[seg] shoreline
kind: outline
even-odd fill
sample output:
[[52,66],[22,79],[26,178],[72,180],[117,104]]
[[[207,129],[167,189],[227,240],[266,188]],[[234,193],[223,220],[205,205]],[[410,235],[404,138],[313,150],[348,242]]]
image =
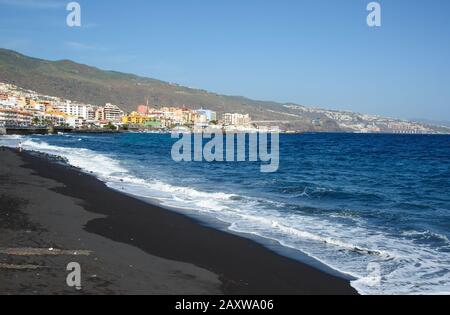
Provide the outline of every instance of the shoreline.
[[[31,170],[34,177],[44,180],[50,180],[60,185],[48,189],[53,193],[76,200],[76,204],[89,214],[96,217],[75,228],[102,239],[106,245],[119,244],[133,250],[138,249],[147,256],[166,260],[175,263],[187,264],[195,267],[202,276],[184,278],[188,288],[185,292],[192,294],[301,294],[357,294],[348,281],[321,271],[297,261],[278,254],[252,240],[203,225],[193,218],[145,202],[134,197],[128,196],[109,188],[101,181],[72,167],[59,164],[45,158],[32,155],[26,152],[19,153],[11,149],[1,149],[0,156],[9,155],[8,159],[18,159],[23,163],[20,167],[27,170]],[[71,222],[63,217],[77,216],[76,212],[67,213],[62,211],[50,214],[52,222],[39,216],[35,219],[41,220],[52,229],[57,225],[60,230],[62,222]],[[160,282],[165,283],[174,276],[161,274]],[[107,264],[116,265],[121,258],[112,258]],[[177,294],[176,290],[168,288],[167,292]],[[205,289],[205,280],[209,284],[203,293],[201,289]],[[131,278],[128,283],[140,280]],[[123,292],[130,291],[123,285]],[[117,273],[124,273],[119,267]],[[70,234],[63,237],[70,239]],[[87,250],[90,244],[86,242]],[[0,294],[2,289],[0,280]],[[145,292],[153,294],[151,290]]]

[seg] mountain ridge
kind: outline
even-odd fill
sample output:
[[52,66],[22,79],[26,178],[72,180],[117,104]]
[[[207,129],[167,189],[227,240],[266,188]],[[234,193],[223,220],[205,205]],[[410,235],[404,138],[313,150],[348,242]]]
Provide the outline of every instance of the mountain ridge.
[[[51,61],[27,56],[15,51],[0,48],[0,80],[9,83],[44,94],[67,98],[76,101],[98,105],[109,102],[117,104],[127,111],[131,111],[148,99],[152,106],[186,106],[194,109],[202,107],[214,110],[220,115],[226,112],[249,113],[255,121],[290,121],[289,110],[285,109],[281,103],[266,101],[258,101],[240,96],[227,96],[199,89],[194,89],[155,79],[111,70],[105,70],[68,60]],[[287,127],[306,131],[313,130],[320,131],[321,128],[315,128],[310,121],[320,117],[302,117],[292,123],[283,123]],[[327,125],[327,130],[340,131],[339,125],[322,117]]]
[[356,124],[368,124],[364,120],[364,115],[334,110],[326,110],[310,108],[292,103],[283,103],[253,100],[242,96],[227,96],[204,90],[186,87],[176,84],[165,82],[160,80],[112,70],[104,70],[67,59],[52,61],[27,56],[15,51],[0,48],[0,82],[8,83],[43,94],[55,96],[89,104],[100,105],[110,102],[118,105],[128,112],[133,111],[139,105],[149,101],[150,105],[155,107],[170,106],[180,107],[185,106],[193,109],[206,108],[216,111],[220,115],[226,112],[250,114],[253,120],[263,124],[272,124],[288,130],[322,132],[345,132],[354,130],[334,117],[338,113],[347,113]]

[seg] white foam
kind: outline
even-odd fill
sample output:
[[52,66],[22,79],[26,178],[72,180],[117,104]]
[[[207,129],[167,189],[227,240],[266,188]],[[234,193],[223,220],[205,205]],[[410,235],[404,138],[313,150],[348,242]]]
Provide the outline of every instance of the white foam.
[[58,156],[67,159],[68,163],[73,166],[81,169],[87,172],[98,175],[105,179],[116,174],[126,174],[128,171],[120,166],[118,162],[102,154],[99,154],[91,150],[86,149],[61,147],[50,145],[45,142],[28,139],[22,142],[22,148],[26,150],[42,152],[48,154]]

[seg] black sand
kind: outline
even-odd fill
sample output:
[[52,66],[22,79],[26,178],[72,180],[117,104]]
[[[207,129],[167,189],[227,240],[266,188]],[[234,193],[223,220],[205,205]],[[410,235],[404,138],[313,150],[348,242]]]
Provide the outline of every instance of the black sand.
[[[77,170],[52,162],[47,159],[7,149],[0,149],[0,294],[215,294],[357,294],[347,281],[327,274],[296,261],[279,255],[252,241],[204,226],[190,218],[146,203],[111,190],[98,180]],[[51,248],[67,250],[91,250],[90,256],[32,255],[21,256],[2,253],[4,248]],[[81,263],[83,275],[83,290],[79,292],[66,286],[66,265],[72,261]],[[40,269],[29,269],[39,265]]]

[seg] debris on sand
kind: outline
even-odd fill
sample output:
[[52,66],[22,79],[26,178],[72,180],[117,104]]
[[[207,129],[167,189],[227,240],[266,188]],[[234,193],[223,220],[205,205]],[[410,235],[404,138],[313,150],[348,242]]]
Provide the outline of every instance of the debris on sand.
[[50,248],[0,248],[0,254],[15,256],[90,256],[91,251],[85,250],[65,250]]
[[0,263],[0,271],[1,269],[14,270],[35,270],[43,268],[45,268],[45,267],[37,265],[22,265],[8,264],[4,264]]

